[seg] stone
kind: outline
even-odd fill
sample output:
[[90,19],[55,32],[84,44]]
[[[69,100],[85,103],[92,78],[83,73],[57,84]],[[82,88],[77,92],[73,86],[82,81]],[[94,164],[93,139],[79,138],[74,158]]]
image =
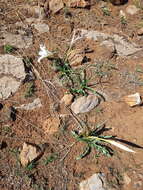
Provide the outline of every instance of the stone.
[[49,26],[47,24],[43,23],[36,23],[34,24],[33,24],[35,29],[41,34],[44,33],[49,32]]
[[74,67],[74,66],[78,66],[82,64],[83,59],[83,55],[81,50],[79,49],[73,49],[75,50],[71,50],[68,54],[68,58],[70,65]]
[[137,33],[139,36],[143,35],[143,27],[141,28],[137,31]]
[[[130,42],[125,38],[116,34],[111,35],[109,34],[104,33],[99,31],[93,30],[90,31],[82,29],[80,34],[81,38],[85,38],[93,40],[97,42],[101,42],[101,45],[103,45],[103,41],[106,41],[105,46],[108,40],[110,42],[110,46],[115,47],[115,49],[118,55],[122,57],[130,56],[142,50],[143,50],[141,47],[134,43]],[[107,47],[109,48],[109,46],[107,43]]]
[[42,20],[46,18],[46,15],[44,5],[40,5],[39,0],[38,3],[39,5],[34,6],[36,5],[31,6],[33,5],[26,5],[26,9],[27,9],[30,15],[32,15],[32,19],[33,18],[37,19]]
[[42,107],[42,106],[40,98],[36,98],[32,103],[26,104],[22,104],[21,106],[17,107],[14,108],[18,109],[31,110]]
[[131,15],[134,15],[138,13],[139,9],[134,5],[130,5],[126,8],[126,12]]
[[54,13],[56,13],[61,10],[64,6],[64,4],[62,0],[50,0],[49,5],[49,9]]
[[24,80],[26,76],[24,64],[22,60],[23,59],[12,55],[6,54],[4,55],[0,55],[0,98],[4,100],[5,99],[6,99],[16,92],[20,86],[22,81]]
[[7,54],[3,55],[0,55],[0,76],[1,74],[4,75],[11,75],[17,79],[22,80],[24,79],[26,75],[25,70],[24,64],[23,63],[22,58]]
[[68,7],[75,7],[84,8],[90,5],[89,1],[87,0],[63,0],[63,1],[66,5]]
[[99,103],[99,100],[97,96],[95,95],[87,95],[89,96],[84,96],[77,99],[71,104],[71,110],[76,114],[88,112],[95,108]]
[[16,80],[11,77],[3,76],[4,77],[0,78],[0,99],[4,99],[3,100],[8,98],[9,97],[17,91],[20,85],[20,83],[16,81]]
[[91,176],[91,177],[86,180],[82,181],[79,186],[80,186],[80,190],[107,190],[106,185],[104,174],[100,173],[98,173]]
[[32,46],[33,41],[33,37],[32,34],[22,34],[24,35],[18,34],[14,34],[5,32],[1,35],[0,44],[4,46],[6,44],[10,44],[10,45],[15,47],[18,48],[28,48],[31,44]]
[[129,185],[131,182],[131,178],[125,173],[123,177],[124,183],[125,185]]
[[[28,18],[26,18],[25,21],[26,22],[29,24],[31,24],[35,22],[36,22],[37,19],[32,17]],[[15,24],[20,25],[22,24],[18,22]],[[39,20],[38,19],[38,21],[39,21]]]
[[98,4],[99,8],[102,8],[107,7],[107,2],[103,1],[99,1]]
[[136,94],[132,94],[124,97],[124,101],[131,107],[139,105],[143,104],[142,103],[141,97],[139,93],[134,93]]
[[36,7],[35,8],[35,15],[36,17],[36,14],[40,21],[41,20],[42,20],[46,18],[46,16],[45,12],[44,7],[40,6]]
[[71,94],[65,94],[62,98],[60,102],[60,103],[64,103],[67,107],[68,106],[72,103],[73,97],[73,95]]
[[37,159],[42,155],[42,151],[41,150],[38,146],[28,143],[24,142],[22,149],[20,153],[20,161],[23,167],[26,167],[28,164]]
[[60,120],[58,118],[54,117],[50,117],[46,119],[43,123],[43,129],[45,133],[45,134],[52,135],[58,131],[59,129],[60,124]]

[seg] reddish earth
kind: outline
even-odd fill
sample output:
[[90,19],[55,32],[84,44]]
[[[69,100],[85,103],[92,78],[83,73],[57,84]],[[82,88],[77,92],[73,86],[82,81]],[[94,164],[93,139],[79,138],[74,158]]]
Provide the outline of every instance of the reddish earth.
[[[143,23],[143,9],[133,16],[127,15],[127,25],[123,26],[118,15],[120,10],[125,11],[127,6],[134,3],[130,0],[125,5],[119,6],[114,6],[109,3],[106,4],[111,12],[111,16],[104,16],[100,6],[100,2],[96,3],[89,9],[68,8],[69,13],[72,15],[65,19],[65,8],[56,14],[51,14],[43,21],[49,25],[50,30],[48,33],[40,34],[29,24],[28,26],[25,19],[35,17],[33,10],[38,4],[38,0],[32,1],[17,0],[13,1],[7,0],[5,1],[1,0],[0,5],[0,28],[6,27],[6,31],[16,32],[18,28],[15,22],[20,22],[22,27],[28,27],[29,32],[32,32],[33,38],[33,44],[27,49],[19,49],[13,55],[27,56],[32,58],[34,67],[36,68],[43,80],[49,80],[55,84],[56,89],[50,88],[46,89],[41,80],[37,78],[34,82],[36,90],[33,96],[26,99],[24,95],[27,89],[28,83],[25,83],[13,96],[6,100],[1,102],[4,106],[0,111],[0,141],[1,145],[0,152],[0,189],[5,190],[39,190],[78,190],[80,182],[97,172],[103,172],[112,190],[118,189],[125,190],[143,190],[143,149],[133,147],[135,154],[129,153],[116,148],[112,147],[115,152],[112,157],[106,157],[103,155],[96,157],[96,151],[92,151],[89,155],[80,160],[76,160],[77,156],[82,153],[84,144],[80,142],[75,143],[75,139],[71,136],[71,130],[77,129],[77,124],[73,117],[69,115],[69,111],[62,104],[60,109],[58,109],[58,104],[67,89],[59,84],[58,79],[58,75],[53,69],[51,61],[45,59],[40,63],[36,62],[40,44],[44,43],[49,50],[57,50],[62,57],[67,48],[73,34],[73,30],[81,28],[89,30],[96,30],[111,34],[116,34],[127,37],[131,42],[143,45],[143,36],[138,36],[137,31]],[[99,47],[99,43],[92,40],[84,39],[77,43],[76,47],[83,49],[88,48],[93,51],[85,55],[92,60],[87,64],[94,65],[95,60],[104,60],[105,64],[109,61],[114,66],[113,69],[108,69],[108,65],[102,68],[102,72],[106,72],[101,82],[98,75],[95,75],[93,68],[88,67],[86,70],[89,77],[91,77],[90,84],[100,82],[93,88],[102,91],[107,97],[107,101],[102,101],[98,107],[87,113],[78,115],[81,120],[85,122],[88,127],[94,127],[98,124],[106,121],[106,127],[111,129],[103,134],[115,135],[120,139],[125,140],[143,146],[143,106],[129,107],[122,98],[126,95],[138,92],[143,96],[143,74],[135,71],[138,68],[143,69],[143,65],[142,56],[126,58],[116,57],[110,58],[110,52],[103,48]],[[22,145],[25,141],[45,147],[44,155],[38,160],[35,168],[29,170],[22,167],[19,161],[19,155]],[[41,98],[43,107],[30,111],[18,110],[15,121],[11,121],[8,115],[10,106],[17,106],[31,102],[37,97]],[[47,165],[44,164],[45,159],[52,154],[58,154],[57,159]],[[131,180],[129,184],[123,179],[125,175],[129,176]],[[4,54],[3,46],[0,45],[0,53]],[[47,127],[50,131],[51,126],[53,126],[52,131],[48,133]],[[58,121],[60,124],[57,128]]]

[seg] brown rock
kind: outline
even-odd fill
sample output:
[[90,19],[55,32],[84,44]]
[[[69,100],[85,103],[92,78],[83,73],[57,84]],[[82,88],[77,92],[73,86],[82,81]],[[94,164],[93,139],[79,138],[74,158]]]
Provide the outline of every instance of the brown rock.
[[50,117],[44,121],[43,126],[43,130],[44,130],[46,134],[51,135],[55,133],[59,130],[60,120],[58,118],[54,117]]
[[103,41],[100,45],[100,46],[97,47],[96,52],[96,59],[98,59],[102,61],[106,61],[109,60],[114,56],[115,52],[115,48],[113,44],[109,41],[105,41],[107,40]]
[[28,164],[39,157],[41,157],[39,156],[43,153],[42,152],[38,146],[29,144],[29,143],[24,142],[22,150],[20,154],[20,160],[23,167],[27,166]]
[[138,36],[139,35],[143,35],[143,27],[141,28],[137,31]]
[[89,1],[81,0],[63,0],[63,2],[67,5],[65,6],[71,7],[75,7],[84,8],[90,5]]
[[68,59],[70,63],[71,66],[76,66],[81,65],[81,64],[83,60],[83,55],[81,50],[79,49],[73,49],[75,50],[71,50],[68,54]]
[[123,178],[125,185],[129,185],[131,182],[131,178],[125,173],[123,177]]
[[54,13],[56,13],[64,7],[64,4],[62,0],[50,0],[49,5],[49,9]]
[[68,106],[72,103],[73,97],[73,95],[71,94],[65,94],[61,100],[61,103],[63,103],[67,106]]

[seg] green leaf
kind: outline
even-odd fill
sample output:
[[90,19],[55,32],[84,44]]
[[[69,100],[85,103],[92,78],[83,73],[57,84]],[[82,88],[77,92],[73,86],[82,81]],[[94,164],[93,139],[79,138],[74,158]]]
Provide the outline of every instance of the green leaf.
[[32,161],[31,163],[27,165],[26,169],[29,170],[31,170],[35,168],[37,164],[35,163],[37,162]]
[[53,162],[54,161],[58,159],[58,154],[56,153],[54,153],[50,155],[44,162],[45,165],[49,165],[48,164]]
[[91,147],[89,146],[87,146],[84,150],[82,154],[81,154],[75,159],[78,160],[79,160],[83,158],[88,155],[91,151]]
[[7,53],[11,53],[17,49],[11,45],[5,45],[4,48],[4,52]]

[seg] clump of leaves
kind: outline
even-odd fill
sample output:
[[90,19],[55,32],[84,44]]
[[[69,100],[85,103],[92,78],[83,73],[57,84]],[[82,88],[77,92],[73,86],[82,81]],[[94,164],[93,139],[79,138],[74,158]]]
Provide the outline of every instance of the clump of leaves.
[[120,19],[121,24],[123,25],[127,25],[127,20],[125,16],[121,16]]
[[57,58],[56,60],[55,58],[53,62],[57,72],[60,72],[60,78],[64,77],[64,76],[68,78],[69,78],[72,71],[72,69],[68,61],[69,60],[65,60],[63,59]]
[[105,136],[100,134],[104,131],[105,131],[104,128],[106,127],[102,126],[98,126],[95,130],[85,134],[79,134],[75,131],[72,131],[72,134],[74,138],[78,141],[84,142],[86,144],[82,154],[76,158],[79,159],[83,158],[90,153],[92,149],[94,149],[100,154],[102,154],[106,156],[111,156],[113,155],[113,151],[108,145],[108,144],[113,145],[119,148],[129,152],[135,152],[131,149],[130,149],[126,146],[122,144],[117,142],[116,139],[115,140],[113,136]]
[[54,153],[50,155],[44,162],[45,165],[49,165],[48,164],[53,162],[54,161],[58,159],[58,154],[56,153]]
[[84,69],[84,71],[79,73],[78,76],[77,81],[76,79],[76,84],[74,84],[74,86],[70,88],[70,92],[75,95],[77,94],[78,95],[84,95],[82,96],[88,95],[88,91],[90,91],[94,93],[95,95],[96,93],[96,91],[90,87],[89,88],[88,82],[90,81],[86,79],[86,72]]
[[33,81],[29,83],[28,84],[24,97],[26,98],[31,97],[34,95],[36,88],[35,90],[35,85]]
[[135,72],[142,73],[143,73],[143,68],[141,66],[137,66],[135,70]]
[[15,51],[16,49],[14,46],[10,45],[5,45],[4,48],[4,52],[7,53],[11,53]]
[[27,170],[31,170],[35,168],[37,165],[38,164],[34,161],[33,161],[27,165],[26,168]]
[[60,78],[65,78],[65,86],[69,89],[70,93],[71,93],[76,96],[77,95],[83,95],[83,96],[88,94],[87,91],[89,90],[95,93],[96,93],[93,89],[88,86],[88,80],[86,78],[86,74],[85,70],[81,71],[82,70],[76,70],[72,68],[71,67],[67,58],[63,59],[56,59],[54,60],[54,64],[56,71],[60,73]]
[[77,140],[85,143],[86,145],[83,151],[83,153],[76,158],[78,160],[83,158],[89,154],[93,148],[99,153],[100,153],[106,156],[111,156],[113,153],[112,149],[111,149],[105,144],[106,142],[107,144],[106,139],[111,138],[111,135],[110,137],[108,136],[104,136],[100,137],[101,136],[96,137],[98,136],[93,136],[89,134],[88,136],[80,135],[79,135],[74,131],[72,131],[72,134],[76,139]]
[[10,126],[6,125],[2,127],[0,133],[3,135],[12,134],[12,128]]
[[108,7],[103,7],[102,10],[104,16],[110,16],[111,14],[111,13]]

